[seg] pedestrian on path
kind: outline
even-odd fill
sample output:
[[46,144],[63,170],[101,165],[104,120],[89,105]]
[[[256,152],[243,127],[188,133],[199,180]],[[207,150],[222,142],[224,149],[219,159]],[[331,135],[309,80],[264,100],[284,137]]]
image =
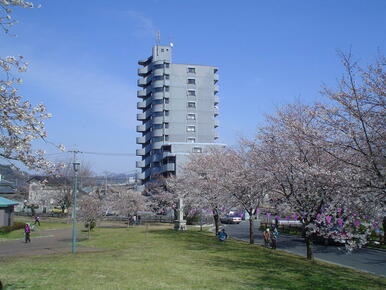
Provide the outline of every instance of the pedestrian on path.
[[40,217],[39,216],[35,216],[34,221],[34,225],[38,224],[39,228],[40,226]]
[[277,241],[279,234],[279,233],[276,227],[274,227],[274,228],[271,235],[272,249],[276,249],[277,247]]
[[264,243],[265,247],[268,247],[270,243],[271,237],[269,228],[268,228],[264,231],[263,235],[264,239]]
[[30,225],[27,223],[26,223],[24,228],[25,238],[25,243],[31,242],[30,236],[31,230]]

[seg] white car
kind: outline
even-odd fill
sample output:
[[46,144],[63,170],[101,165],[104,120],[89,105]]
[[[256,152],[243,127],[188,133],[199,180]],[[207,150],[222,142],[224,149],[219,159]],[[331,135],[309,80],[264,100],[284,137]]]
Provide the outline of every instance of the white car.
[[239,224],[242,220],[243,219],[239,216],[232,216],[226,215],[228,216],[225,216],[221,218],[220,219],[221,222],[225,224]]

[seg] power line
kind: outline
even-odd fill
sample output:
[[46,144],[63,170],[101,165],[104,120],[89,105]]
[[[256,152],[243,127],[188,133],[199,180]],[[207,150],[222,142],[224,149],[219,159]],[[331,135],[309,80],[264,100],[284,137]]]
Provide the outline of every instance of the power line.
[[82,151],[76,150],[76,152],[73,151],[75,150],[71,150],[67,151],[58,153],[54,153],[44,154],[47,156],[59,155],[63,154],[74,153],[84,154],[93,155],[112,156],[136,156],[136,154],[132,153],[123,153],[105,152],[96,152]]

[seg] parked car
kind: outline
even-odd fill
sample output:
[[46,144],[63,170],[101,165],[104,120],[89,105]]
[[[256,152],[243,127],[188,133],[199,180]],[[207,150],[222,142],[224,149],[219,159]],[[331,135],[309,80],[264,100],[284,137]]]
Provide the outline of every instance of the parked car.
[[55,206],[51,211],[51,213],[58,214],[66,213],[68,212],[66,208],[65,207],[64,212],[61,206]]
[[242,220],[243,219],[239,216],[233,216],[227,215],[225,216],[220,218],[220,221],[225,224],[239,224]]

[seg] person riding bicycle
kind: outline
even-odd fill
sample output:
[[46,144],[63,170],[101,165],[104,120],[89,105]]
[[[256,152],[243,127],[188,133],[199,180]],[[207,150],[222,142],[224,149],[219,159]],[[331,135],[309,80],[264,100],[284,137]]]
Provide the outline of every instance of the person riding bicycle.
[[225,231],[225,229],[222,229],[222,230],[218,232],[217,236],[218,236],[219,241],[223,242],[224,241],[227,239],[228,235]]

